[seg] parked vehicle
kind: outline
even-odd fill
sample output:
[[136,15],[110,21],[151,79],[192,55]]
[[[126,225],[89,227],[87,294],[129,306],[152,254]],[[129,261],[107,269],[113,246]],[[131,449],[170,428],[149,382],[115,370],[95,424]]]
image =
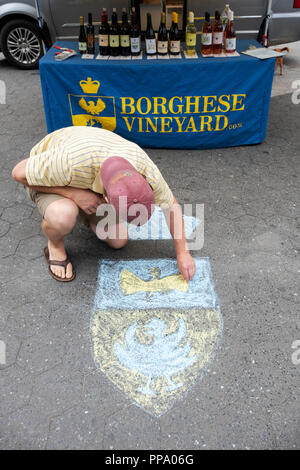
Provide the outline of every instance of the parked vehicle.
[[[39,24],[34,0],[19,0],[18,2],[9,0],[0,0],[0,49],[11,64],[24,69],[36,68],[40,59],[44,53],[43,46],[48,47],[58,39],[77,40],[79,28],[79,17],[84,14],[86,18],[88,12],[92,12],[94,18],[100,18],[100,12],[104,6],[108,8],[108,13],[110,18],[114,6],[120,11],[122,7],[129,7],[134,4],[138,12],[142,0],[116,0],[112,1],[102,0],[39,0],[42,18],[44,22],[42,29]],[[238,37],[256,37],[260,26],[270,6],[270,12],[269,39],[272,44],[300,40],[300,8],[293,8],[297,0],[227,0],[236,16],[235,21]],[[191,10],[195,12],[195,16],[200,23],[205,11],[223,10],[226,0],[182,0],[181,4],[184,30],[186,24],[187,12]],[[201,25],[197,25],[199,30]]]

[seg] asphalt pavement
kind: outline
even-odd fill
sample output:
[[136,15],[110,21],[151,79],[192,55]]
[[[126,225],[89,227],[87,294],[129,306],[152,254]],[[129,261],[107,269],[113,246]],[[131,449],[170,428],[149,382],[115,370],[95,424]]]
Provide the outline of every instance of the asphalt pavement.
[[0,104],[0,339],[6,346],[6,362],[0,366],[0,449],[300,449],[300,368],[292,347],[300,337],[299,310],[299,198],[300,104],[296,104],[294,82],[300,79],[299,44],[285,59],[284,76],[275,75],[266,141],[260,145],[211,150],[148,150],[149,155],[158,165],[180,203],[203,203],[205,208],[205,241],[203,249],[192,254],[209,258],[224,323],[223,336],[218,350],[206,373],[179,402],[158,418],[138,407],[115,387],[95,366],[91,350],[90,321],[95,294],[99,259],[175,258],[174,248],[169,241],[133,241],[121,252],[112,252],[100,242],[80,223],[67,239],[67,246],[78,273],[76,280],[69,284],[60,284],[50,278],[42,254],[45,241],[40,228],[40,216],[21,186],[11,180],[11,170],[18,161],[27,157],[32,146],[47,133],[43,109],[39,72],[15,70],[0,55],[0,80],[4,81],[7,89],[6,104]]

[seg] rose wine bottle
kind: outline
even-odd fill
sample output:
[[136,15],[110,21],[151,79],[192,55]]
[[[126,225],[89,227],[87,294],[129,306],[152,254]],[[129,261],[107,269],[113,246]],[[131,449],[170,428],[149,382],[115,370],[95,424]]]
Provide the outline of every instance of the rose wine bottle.
[[223,28],[223,32],[224,32],[227,24],[228,18],[228,14],[230,10],[230,5],[228,4],[226,4],[221,16],[221,20]]
[[212,26],[210,22],[210,15],[207,11],[205,14],[205,21],[203,25],[202,32],[202,47],[201,52],[202,50],[202,55],[211,55],[212,53]]
[[225,31],[225,53],[234,53],[236,50],[236,35],[233,24],[234,14],[233,10],[229,12],[228,20]]
[[222,53],[223,35],[223,28],[222,23],[220,17],[220,12],[216,10],[215,15],[215,21],[212,28],[213,34],[213,53],[216,54],[220,54]]

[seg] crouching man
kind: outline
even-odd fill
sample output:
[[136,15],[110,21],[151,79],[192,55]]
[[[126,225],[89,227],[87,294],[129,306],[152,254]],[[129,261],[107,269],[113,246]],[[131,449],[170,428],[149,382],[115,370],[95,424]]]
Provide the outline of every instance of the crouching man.
[[[122,248],[128,242],[127,222],[142,225],[151,217],[154,203],[161,207],[174,240],[177,257],[178,268],[185,280],[190,281],[195,273],[195,263],[188,250],[184,229],[184,224],[180,207],[157,167],[143,150],[137,145],[107,130],[81,126],[61,129],[48,135],[31,150],[30,157],[17,164],[12,172],[13,179],[25,186],[29,197],[35,202],[42,217],[42,229],[49,242],[44,252],[52,278],[62,282],[69,282],[75,278],[75,272],[65,250],[64,237],[72,231],[79,213],[97,236],[114,249]],[[115,222],[114,230],[97,230],[97,225],[104,217],[96,215],[97,208],[105,202],[114,207],[117,218]],[[135,207],[145,207],[140,211],[134,211]]]

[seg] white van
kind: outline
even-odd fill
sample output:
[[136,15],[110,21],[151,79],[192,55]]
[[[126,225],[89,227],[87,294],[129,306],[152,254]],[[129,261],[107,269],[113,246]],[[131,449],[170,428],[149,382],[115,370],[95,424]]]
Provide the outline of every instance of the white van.
[[[159,22],[161,7],[165,8],[167,13],[167,25],[170,20],[171,13],[174,9],[179,12],[180,26],[184,31],[188,11],[194,11],[198,27],[200,30],[205,11],[209,11],[213,17],[215,10],[223,11],[226,0],[106,0],[38,0],[43,21],[43,29],[39,27],[35,0],[21,0],[17,2],[9,0],[0,0],[0,49],[10,63],[24,69],[36,68],[43,53],[43,41],[48,47],[58,39],[77,40],[78,36],[80,15],[87,17],[88,12],[92,12],[95,23],[99,22],[102,7],[106,7],[110,17],[113,7],[117,8],[120,18],[121,10],[124,6],[129,10],[131,6],[135,6],[142,28],[144,23],[144,17],[149,9],[153,12],[154,27]],[[239,37],[256,39],[260,26],[268,13],[270,18],[269,27],[269,36],[270,44],[283,43],[300,40],[300,0],[233,0],[228,2],[235,15],[235,27]]]

